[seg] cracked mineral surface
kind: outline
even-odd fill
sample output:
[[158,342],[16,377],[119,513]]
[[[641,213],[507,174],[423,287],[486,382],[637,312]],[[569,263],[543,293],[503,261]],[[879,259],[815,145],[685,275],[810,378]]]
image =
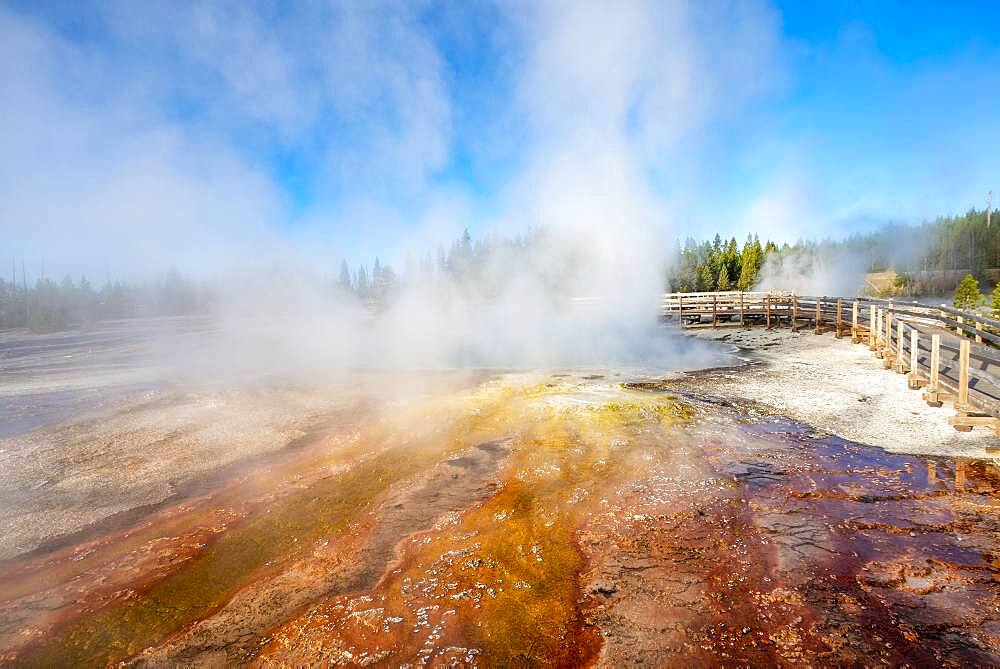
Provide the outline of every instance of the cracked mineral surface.
[[[101,420],[85,416],[5,438],[2,448],[31,447],[51,483],[27,494],[38,514],[15,524],[26,547],[11,546],[0,566],[0,662],[16,666],[306,666],[323,664],[398,666],[624,665],[665,666],[989,666],[1000,661],[1000,471],[992,460],[894,453],[841,438],[757,405],[703,391],[713,372],[663,378],[620,369],[435,376],[416,392],[379,394],[362,382],[338,389],[337,401],[319,401],[303,388],[281,387],[270,398],[287,412],[276,446],[231,458],[214,455],[207,475],[200,467],[158,477],[172,488],[139,506],[80,521],[63,505],[74,481],[85,481],[80,500],[102,499],[97,474],[129,453],[124,419],[110,409]],[[199,434],[216,410],[233,427],[235,407],[267,406],[269,397],[260,390],[187,413],[170,434],[131,444],[176,453]],[[71,437],[73,460],[56,465],[44,459],[43,441]],[[31,528],[45,519],[47,503],[67,532],[50,536]],[[171,416],[192,400],[159,398]],[[136,453],[138,472],[149,472],[148,453]],[[109,441],[99,448],[86,438],[89,429]],[[268,425],[272,414],[257,414],[253,426]],[[146,406],[143,420],[155,422],[157,409]],[[101,462],[101,448],[117,454]]]

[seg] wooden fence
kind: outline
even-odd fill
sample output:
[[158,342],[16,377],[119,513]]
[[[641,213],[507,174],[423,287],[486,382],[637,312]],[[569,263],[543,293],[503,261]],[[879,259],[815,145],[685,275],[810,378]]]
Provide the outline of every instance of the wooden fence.
[[908,376],[909,388],[924,389],[924,399],[932,406],[942,406],[944,401],[952,401],[956,413],[948,420],[957,430],[967,431],[979,426],[992,428],[1000,435],[1000,321],[947,306],[866,298],[798,296],[791,292],[733,292],[708,293],[672,293],[663,295],[662,316],[684,327],[718,327],[728,325],[761,325],[769,329],[787,327],[794,331],[808,329],[816,333],[831,332],[838,338],[850,335],[854,343],[867,345],[887,368]]

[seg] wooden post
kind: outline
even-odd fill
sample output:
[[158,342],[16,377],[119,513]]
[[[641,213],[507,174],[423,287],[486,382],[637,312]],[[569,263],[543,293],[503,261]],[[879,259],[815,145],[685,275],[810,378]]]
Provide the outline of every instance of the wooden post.
[[741,326],[745,324],[744,313],[744,295],[743,291],[740,291],[739,298],[740,320],[740,324]]
[[893,312],[887,310],[885,320],[885,341],[886,351],[890,356],[892,352],[892,328]]
[[766,329],[769,330],[771,329],[771,297],[770,293],[765,297],[766,325]]
[[876,339],[875,339],[877,330],[876,327],[876,306],[874,304],[870,305],[869,324],[869,348],[874,351],[876,344]]
[[683,315],[683,295],[679,293],[678,298],[678,311],[677,315],[678,323],[679,327],[684,328]]
[[713,327],[717,327],[717,301],[718,297],[717,293],[713,293],[713,310],[712,314],[713,318],[712,321]]
[[942,393],[939,387],[940,345],[941,338],[939,334],[932,334],[931,339],[931,348],[929,368],[929,380],[926,391],[922,397],[930,407],[942,407]]
[[897,367],[896,371],[901,374],[904,373],[904,323],[902,319],[898,319],[897,322],[897,350],[896,363]]
[[933,391],[938,391],[940,358],[940,334],[932,334],[930,366],[930,370],[929,389]]
[[959,383],[957,405],[956,410],[963,411],[967,409],[969,396],[969,361],[970,343],[968,339],[962,339],[960,343],[959,364]]
[[919,334],[917,328],[911,327],[910,332],[910,366],[908,384],[909,389],[919,388],[922,384],[920,379],[918,357]]
[[841,332],[842,322],[842,298],[837,298],[836,305],[836,321],[835,328],[836,326],[835,337],[840,339],[842,336]]
[[791,324],[791,329],[794,333],[797,329],[795,322],[797,317],[797,298],[794,294],[792,297],[792,312],[790,326]]
[[956,332],[959,337],[965,337],[965,334],[963,330],[960,326],[964,324],[964,318],[960,315],[956,317],[959,326],[956,326]]
[[881,358],[883,354],[885,346],[885,323],[886,311],[881,307],[878,312],[877,324],[878,330],[876,336],[876,353],[877,357]]
[[815,333],[820,334],[821,325],[822,321],[821,308],[821,298],[817,297],[816,299],[815,320]]
[[982,324],[978,319],[975,323],[975,329],[977,330],[977,334],[975,336],[975,341],[978,343],[982,343],[982,337],[981,333],[982,329]]
[[852,306],[852,343],[858,343],[859,313],[859,304],[858,300],[854,300]]

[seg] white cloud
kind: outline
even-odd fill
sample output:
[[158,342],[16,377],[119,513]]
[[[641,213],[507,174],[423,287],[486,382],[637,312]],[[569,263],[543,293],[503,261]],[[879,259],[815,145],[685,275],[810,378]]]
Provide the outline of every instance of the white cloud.
[[[451,138],[450,104],[442,76],[442,61],[417,19],[419,7],[362,3],[305,6],[287,14],[247,3],[111,3],[94,7],[97,40],[71,38],[37,19],[0,9],[4,89],[0,96],[5,167],[0,168],[0,212],[11,248],[27,256],[28,262],[79,271],[112,270],[129,273],[174,264],[195,271],[210,271],[227,264],[260,260],[260,253],[288,253],[293,236],[349,240],[363,221],[338,215],[375,207],[397,209],[392,218],[433,192],[429,181],[449,157]],[[309,186],[318,196],[313,210],[304,213],[296,234],[287,229],[291,216],[282,185],[275,181],[270,155],[290,150],[319,153]],[[303,236],[302,223],[316,228]]]

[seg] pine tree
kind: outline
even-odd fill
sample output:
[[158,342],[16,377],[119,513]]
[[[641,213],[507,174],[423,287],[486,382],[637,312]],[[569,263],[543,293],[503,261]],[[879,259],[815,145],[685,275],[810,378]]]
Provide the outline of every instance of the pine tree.
[[375,295],[380,304],[384,302],[389,296],[393,289],[396,282],[396,276],[394,271],[390,265],[382,265],[379,274],[377,281],[373,281],[373,286]]
[[351,291],[351,278],[349,269],[345,259],[341,261],[338,283],[340,288],[345,291]]
[[442,245],[440,243],[437,248],[436,256],[437,264],[437,268],[438,272],[443,274],[449,269],[444,250]]
[[363,264],[361,265],[357,272],[354,287],[354,291],[358,297],[364,300],[368,298],[370,292],[367,272]]
[[737,287],[741,290],[745,291],[750,289],[756,282],[759,271],[763,261],[763,250],[757,237],[749,236],[743,248],[740,259],[741,270],[737,282]]
[[967,310],[973,310],[982,305],[985,301],[980,289],[978,280],[974,278],[972,274],[967,274],[957,287],[953,299],[953,303],[956,308]]
[[716,268],[717,264],[710,255],[701,266],[697,275],[698,283],[696,290],[700,292],[704,292],[713,291],[718,289],[718,279],[719,273]]
[[728,291],[732,289],[732,286],[726,266],[722,266],[720,269],[717,284],[717,291]]
[[723,254],[723,260],[721,264],[726,267],[731,290],[733,282],[739,278],[741,271],[741,261],[739,247],[736,237],[732,237],[726,245]]
[[717,233],[714,238],[711,247],[712,252],[716,255],[721,254],[723,246],[723,242],[721,236]]

